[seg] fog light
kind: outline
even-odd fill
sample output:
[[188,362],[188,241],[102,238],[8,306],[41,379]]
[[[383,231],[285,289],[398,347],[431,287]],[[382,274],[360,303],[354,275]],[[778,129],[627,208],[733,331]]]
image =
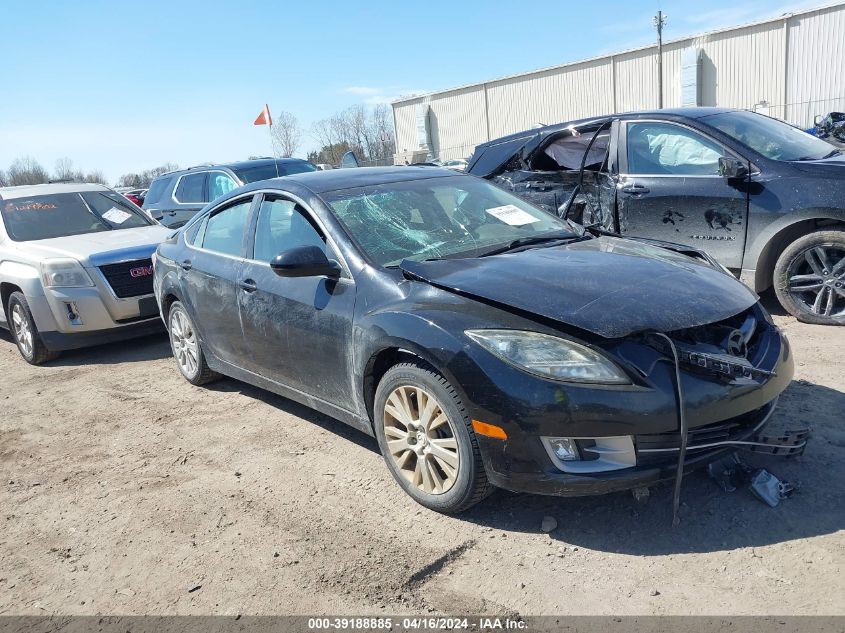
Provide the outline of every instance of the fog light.
[[70,324],[75,325],[82,325],[82,321],[79,315],[78,308],[74,302],[65,302],[66,311],[66,315]]
[[580,461],[581,457],[578,448],[574,439],[568,438],[543,438],[555,456],[562,461]]

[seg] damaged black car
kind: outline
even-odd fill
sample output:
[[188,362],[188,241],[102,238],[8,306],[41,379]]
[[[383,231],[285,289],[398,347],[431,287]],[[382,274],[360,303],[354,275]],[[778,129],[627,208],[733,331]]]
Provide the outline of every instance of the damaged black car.
[[532,129],[478,145],[465,171],[488,179],[555,214],[560,214],[610,233],[676,242],[706,251],[757,293],[773,287],[782,307],[802,321],[819,324],[845,325],[845,155],[842,150],[781,121],[753,112],[715,108],[681,108],[613,115]]
[[440,512],[458,512],[480,501],[496,487],[552,495],[590,495],[651,485],[700,467],[756,437],[771,418],[779,395],[792,380],[793,362],[787,340],[751,292],[703,253],[645,241],[593,235],[483,180],[437,167],[405,167],[315,172],[250,184],[213,203],[157,249],[154,287],[179,370],[190,383],[202,385],[224,374],[285,396],[374,435],[394,480],[417,502]]

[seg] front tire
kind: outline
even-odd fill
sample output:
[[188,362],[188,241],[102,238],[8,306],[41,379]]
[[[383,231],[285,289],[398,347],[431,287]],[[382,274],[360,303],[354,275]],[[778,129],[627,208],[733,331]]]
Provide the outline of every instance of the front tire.
[[845,325],[845,230],[828,230],[815,232],[804,236],[791,243],[778,258],[774,271],[774,286],[776,294],[783,307],[800,321],[824,325]]
[[172,351],[180,372],[187,381],[198,386],[218,379],[222,376],[209,368],[197,333],[192,320],[181,302],[175,300],[170,307],[167,322]]
[[42,340],[24,294],[20,292],[14,292],[10,296],[7,306],[7,317],[10,330],[21,355],[27,362],[33,365],[39,365],[59,357],[59,353],[47,349]]
[[473,506],[490,494],[492,490],[485,473],[477,441],[465,409],[457,393],[445,378],[427,366],[415,363],[403,363],[390,368],[381,379],[375,395],[374,426],[381,451],[389,470],[399,485],[416,501],[427,508],[444,513],[456,513]]

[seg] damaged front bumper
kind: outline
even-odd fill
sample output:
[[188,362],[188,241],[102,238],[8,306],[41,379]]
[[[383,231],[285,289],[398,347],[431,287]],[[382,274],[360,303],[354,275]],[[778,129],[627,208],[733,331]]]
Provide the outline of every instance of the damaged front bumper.
[[[613,357],[624,359],[641,374],[635,385],[622,387],[570,385],[512,375],[507,381],[498,376],[493,382],[510,386],[506,394],[488,394],[472,416],[501,426],[507,432],[507,440],[478,437],[488,477],[492,484],[509,490],[563,496],[594,495],[647,486],[676,477],[681,443],[673,384],[674,366],[660,350],[634,340],[623,340],[612,346]],[[687,473],[704,466],[723,455],[744,448],[756,448],[776,454],[793,454],[803,449],[806,436],[760,439],[761,433],[773,416],[778,397],[792,379],[793,363],[787,340],[774,325],[768,323],[756,333],[750,358],[756,371],[725,371],[724,367],[696,366],[696,357],[682,363],[682,380],[689,431],[683,471]],[[495,413],[487,403],[509,403],[508,410]]]

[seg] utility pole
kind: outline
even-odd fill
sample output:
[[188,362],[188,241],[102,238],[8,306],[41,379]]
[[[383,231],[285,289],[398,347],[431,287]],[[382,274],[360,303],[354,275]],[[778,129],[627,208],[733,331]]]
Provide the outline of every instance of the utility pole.
[[658,98],[658,108],[663,109],[663,79],[662,56],[662,34],[663,28],[666,23],[666,16],[659,10],[653,21],[657,31],[657,50]]

